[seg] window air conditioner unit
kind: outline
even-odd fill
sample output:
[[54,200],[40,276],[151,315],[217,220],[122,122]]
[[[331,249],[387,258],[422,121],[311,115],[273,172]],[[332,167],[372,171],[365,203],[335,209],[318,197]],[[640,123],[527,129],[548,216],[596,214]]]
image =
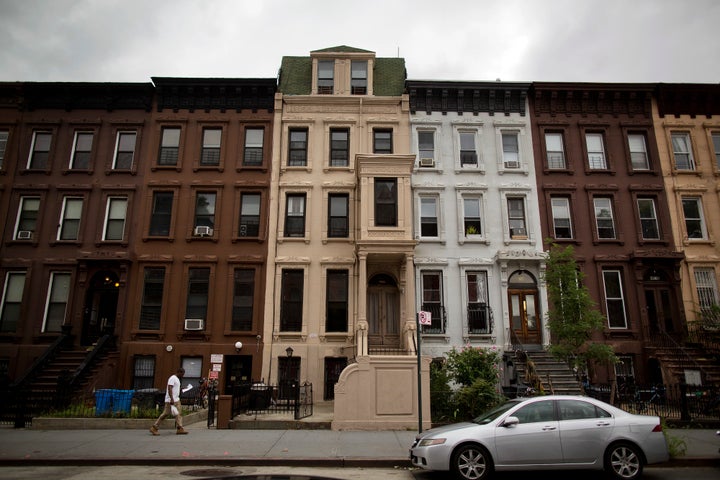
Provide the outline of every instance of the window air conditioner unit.
[[203,330],[204,326],[204,320],[202,319],[191,319],[187,318],[189,319],[185,319],[185,322],[184,329],[188,331],[198,331]]
[[434,167],[435,165],[434,159],[432,158],[421,158],[420,161],[420,166],[423,167]]
[[33,232],[31,231],[21,230],[23,231],[18,231],[17,235],[17,239],[25,240],[32,239]]
[[211,236],[213,233],[213,229],[208,226],[196,226],[194,230],[194,235],[197,236]]
[[506,161],[505,164],[505,168],[519,168],[519,161]]

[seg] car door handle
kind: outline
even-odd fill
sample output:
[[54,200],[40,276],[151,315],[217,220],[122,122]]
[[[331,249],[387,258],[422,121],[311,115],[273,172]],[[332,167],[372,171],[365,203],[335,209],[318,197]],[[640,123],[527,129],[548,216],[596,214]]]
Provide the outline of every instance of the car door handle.
[[601,421],[597,423],[597,426],[609,426],[610,424],[610,422],[605,421]]
[[545,426],[541,429],[544,431],[549,431],[556,430],[557,427],[555,426]]

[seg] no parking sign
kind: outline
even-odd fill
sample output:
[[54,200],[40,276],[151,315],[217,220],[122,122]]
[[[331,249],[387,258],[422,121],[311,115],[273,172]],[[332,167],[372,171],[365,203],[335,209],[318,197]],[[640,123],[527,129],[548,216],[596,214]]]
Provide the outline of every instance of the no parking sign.
[[422,325],[431,325],[431,312],[425,311],[421,311],[418,313],[419,319],[419,324]]

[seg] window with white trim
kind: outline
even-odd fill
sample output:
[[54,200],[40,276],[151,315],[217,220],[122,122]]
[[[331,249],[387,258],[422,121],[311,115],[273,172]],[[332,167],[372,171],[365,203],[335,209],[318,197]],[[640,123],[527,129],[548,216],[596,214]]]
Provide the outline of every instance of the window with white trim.
[[421,276],[422,300],[421,311],[426,311],[431,313],[431,325],[426,325],[422,326],[422,332],[428,334],[440,334],[445,333],[445,324],[444,320],[445,314],[445,310],[443,300],[443,283],[441,271],[422,271]]
[[330,238],[347,238],[349,235],[349,195],[346,193],[330,193],[328,196],[328,229],[327,236]]
[[117,137],[114,160],[113,163],[113,169],[118,170],[130,170],[133,165],[137,136],[137,132],[133,131],[121,131],[117,133]]
[[306,196],[305,194],[289,193],[286,197],[286,209],[284,233],[284,237],[305,237],[305,218]]
[[351,63],[351,94],[356,95],[367,95],[368,79],[368,64],[367,60],[353,60]]
[[291,128],[288,133],[289,139],[288,166],[307,166],[308,144],[308,128]]
[[330,128],[330,167],[347,167],[349,164],[349,128]]
[[260,227],[261,194],[248,192],[241,195],[240,220],[238,236],[243,237],[259,237]]
[[641,134],[628,134],[628,144],[631,160],[632,169],[637,171],[642,170],[649,170],[650,167],[649,162],[647,149],[645,135]]
[[504,168],[509,169],[515,169],[520,168],[519,143],[519,137],[517,132],[503,132],[501,136],[502,138],[503,162]]
[[34,237],[38,224],[40,204],[40,197],[28,196],[24,196],[20,198],[18,215],[14,237],[15,240],[30,240]]
[[651,198],[638,198],[637,201],[638,215],[640,220],[642,237],[645,240],[656,240],[660,239],[660,232],[656,209],[655,200]]
[[86,131],[77,131],[75,134],[73,144],[73,152],[70,164],[70,169],[81,170],[87,170],[90,168],[90,164],[92,148],[94,133]]
[[209,236],[214,235],[214,230],[216,218],[216,212],[217,192],[198,192],[196,198],[194,221],[195,230],[198,231],[198,227],[206,227],[211,230],[205,230]]
[[201,166],[218,166],[220,163],[221,143],[222,137],[222,128],[203,128],[203,143],[201,152],[200,163]]
[[261,166],[263,161],[264,132],[264,128],[247,128],[245,131],[245,139],[243,161],[243,166]]
[[418,149],[419,167],[435,167],[435,156],[434,151],[435,147],[434,142],[434,136],[435,132],[432,130],[418,130],[417,134],[418,140]]
[[695,164],[692,151],[690,136],[688,133],[680,132],[675,132],[671,134],[671,140],[674,162],[676,170],[692,171],[695,170]]
[[124,230],[126,219],[128,198],[124,197],[109,197],[107,201],[105,226],[103,236],[103,240],[107,241],[112,240],[122,240],[124,237]]
[[720,320],[717,316],[718,314],[716,309],[720,306],[720,295],[718,288],[715,271],[712,267],[695,267],[694,273],[696,288],[700,310],[703,317],[711,319],[716,322]]
[[599,133],[586,133],[585,135],[589,169],[594,170],[605,170],[608,168],[606,158],[603,139],[603,135]]
[[334,90],[334,70],[335,60],[319,60],[317,63],[317,82],[318,94],[333,94]]
[[690,239],[707,239],[707,233],[704,219],[702,201],[700,197],[682,197],[682,205],[687,238]]
[[570,208],[570,199],[567,197],[551,197],[551,208],[553,224],[554,239],[573,239],[573,233]]
[[165,127],[162,128],[160,148],[158,158],[158,165],[163,166],[174,166],[178,165],[181,128],[177,127]]
[[49,131],[34,131],[30,153],[27,166],[28,169],[35,169],[42,170],[48,168],[49,158],[53,135],[53,133]]
[[458,131],[459,138],[460,150],[460,163],[461,167],[478,167],[478,155],[476,145],[476,131]]
[[483,236],[482,217],[482,197],[478,195],[479,196],[463,196],[462,200],[463,204],[463,222],[464,234],[466,238],[477,238]]
[[65,321],[71,283],[71,274],[67,272],[53,272],[50,277],[43,326],[42,332],[61,332],[61,327]]
[[607,269],[602,272],[608,323],[609,329],[622,329],[627,328],[627,324],[623,285],[621,271]]
[[563,139],[563,134],[555,132],[547,132],[545,135],[546,154],[548,169],[567,169],[565,158]]
[[20,316],[26,276],[26,272],[22,271],[9,271],[6,275],[3,292],[2,301],[2,306],[0,309],[0,332],[15,332],[20,321]]
[[468,332],[471,334],[492,334],[490,320],[490,310],[488,300],[488,291],[487,272],[483,271],[468,271],[466,275],[467,299],[467,320]]
[[420,196],[420,233],[421,237],[428,237],[435,238],[439,236],[438,207],[438,198],[434,196]]
[[79,230],[83,207],[84,197],[74,197],[66,196],[63,200],[62,212],[57,236],[57,240],[77,240],[79,237]]
[[509,234],[511,239],[518,239],[520,240],[528,238],[528,234],[525,207],[525,197],[507,197],[508,224],[509,228]]
[[594,212],[598,239],[615,239],[616,235],[612,202],[610,198],[604,197],[593,198]]

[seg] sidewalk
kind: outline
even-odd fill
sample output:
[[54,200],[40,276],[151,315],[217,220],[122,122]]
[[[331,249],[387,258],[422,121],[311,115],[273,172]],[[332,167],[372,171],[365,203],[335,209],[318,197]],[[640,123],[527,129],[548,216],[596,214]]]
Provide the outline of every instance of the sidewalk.
[[[0,465],[141,465],[145,464],[230,465],[344,466],[349,467],[410,467],[408,451],[415,435],[415,431],[394,431],[372,432],[317,430],[248,430],[207,428],[205,421],[186,426],[190,435],[176,435],[173,429],[162,429],[159,436],[153,436],[146,430],[43,430],[0,428]],[[671,429],[671,436],[683,440],[687,447],[687,455],[672,460],[668,465],[677,466],[720,466],[720,436],[715,435],[715,430],[685,429]]]

